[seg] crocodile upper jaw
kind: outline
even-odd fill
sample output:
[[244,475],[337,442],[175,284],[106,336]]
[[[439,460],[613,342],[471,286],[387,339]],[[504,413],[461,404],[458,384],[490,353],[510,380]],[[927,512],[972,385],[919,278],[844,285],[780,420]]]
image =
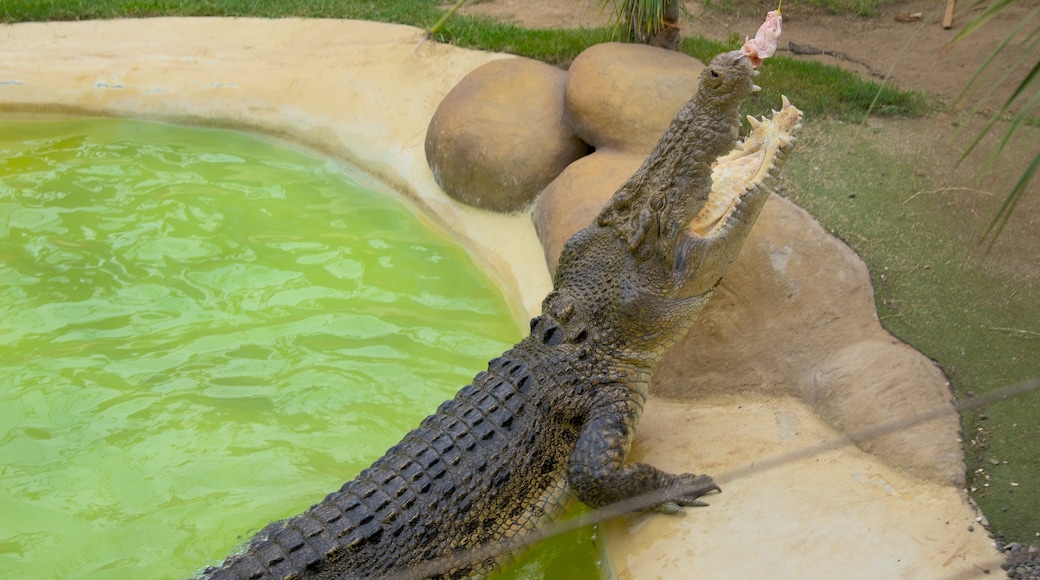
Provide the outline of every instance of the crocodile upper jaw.
[[711,290],[735,258],[770,193],[775,189],[786,158],[802,126],[803,113],[783,96],[781,109],[761,119],[748,116],[753,132],[742,142],[738,142],[731,152],[719,158],[713,167],[711,191],[700,211],[683,231],[676,256],[676,275],[680,277],[681,297],[697,296]]

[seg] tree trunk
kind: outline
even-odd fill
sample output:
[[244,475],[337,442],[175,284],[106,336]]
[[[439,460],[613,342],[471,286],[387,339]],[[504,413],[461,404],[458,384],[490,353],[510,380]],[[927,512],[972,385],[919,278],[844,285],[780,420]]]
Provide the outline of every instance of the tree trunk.
[[681,38],[678,25],[680,9],[679,0],[657,0],[653,1],[639,0],[624,0],[622,7],[622,22],[627,35],[627,40],[674,50],[678,48]]
[[677,50],[681,42],[681,36],[679,26],[679,0],[665,0],[663,15],[663,21],[659,30],[655,38],[657,46],[671,50]]

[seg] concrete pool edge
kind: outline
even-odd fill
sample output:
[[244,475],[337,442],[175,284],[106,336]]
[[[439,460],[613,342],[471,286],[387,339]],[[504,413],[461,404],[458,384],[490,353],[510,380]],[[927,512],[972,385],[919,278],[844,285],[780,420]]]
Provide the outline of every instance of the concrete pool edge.
[[[410,27],[364,22],[318,20],[158,19],[0,25],[0,115],[78,114],[121,116],[250,130],[293,141],[366,169],[397,190],[465,245],[511,299],[519,321],[536,310],[550,283],[542,252],[528,215],[500,216],[462,206],[442,195],[426,166],[423,144],[427,124],[442,97],[473,68],[502,56],[429,43],[412,53],[422,31]],[[877,566],[878,554],[896,550],[881,543],[880,532],[915,527],[920,519],[941,520],[927,530],[893,539],[918,551],[899,553],[909,577],[970,577],[996,556],[981,530],[970,535],[964,530],[976,517],[955,488],[915,482],[850,448],[859,466],[824,458],[836,471],[812,471],[821,461],[792,474],[788,494],[799,496],[798,478],[832,478],[847,506],[817,521],[796,502],[785,512],[764,483],[758,490],[743,480],[710,502],[715,505],[678,520],[657,519],[644,526],[640,517],[611,534],[627,538],[636,528],[669,525],[671,540],[654,534],[614,549],[614,567],[640,578],[654,565],[661,575],[679,559],[679,570],[709,577],[766,574],[776,577],[802,577],[827,568],[828,536],[840,536],[839,548],[856,529],[856,502],[863,502],[868,513],[878,509],[872,502],[893,499],[894,518],[873,521],[867,549],[838,555],[847,570],[865,574],[900,569]],[[733,433],[747,434],[747,411],[756,400],[715,398],[687,407],[670,421],[655,416],[672,408],[669,402],[653,402],[644,421],[644,440],[650,441],[681,418],[703,434],[687,437],[704,444],[685,458],[696,463],[688,468],[717,472],[724,463],[707,453],[734,439]],[[800,413],[797,401],[772,398],[755,427],[768,427],[757,444],[749,437],[738,450],[744,459],[749,447],[774,446],[796,434],[811,442],[840,437]],[[767,524],[775,527],[775,537],[756,540],[770,553],[741,559],[733,551]],[[950,512],[909,513],[907,499],[940,497]],[[669,459],[650,457],[660,466],[675,470]],[[664,444],[656,447],[674,455],[684,452]],[[765,482],[783,488],[779,475]],[[821,505],[822,496],[809,498],[809,505]],[[697,418],[711,415],[710,425]]]

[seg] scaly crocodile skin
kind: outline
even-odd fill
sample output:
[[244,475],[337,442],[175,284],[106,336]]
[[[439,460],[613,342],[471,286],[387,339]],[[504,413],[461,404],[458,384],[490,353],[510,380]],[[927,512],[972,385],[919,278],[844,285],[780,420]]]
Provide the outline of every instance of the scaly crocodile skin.
[[[702,75],[698,92],[677,116],[643,166],[618,191],[594,223],[573,236],[564,247],[552,290],[543,303],[543,313],[531,321],[531,334],[500,357],[360,475],[299,516],[270,524],[218,568],[205,569],[200,576],[211,580],[450,577],[480,577],[508,555],[493,549],[505,540],[511,553],[533,538],[540,525],[559,514],[570,496],[596,508],[654,491],[660,496],[656,509],[673,512],[717,488],[708,476],[672,475],[645,464],[624,463],[646,397],[651,370],[666,348],[683,337],[738,250],[777,180],[782,163],[800,125],[801,113],[787,102],[771,120],[755,121],[757,129],[740,150],[714,163],[733,148],[739,125],[738,106],[753,89],[754,72],[747,58],[736,52],[717,56]],[[719,185],[712,189],[713,165]]]

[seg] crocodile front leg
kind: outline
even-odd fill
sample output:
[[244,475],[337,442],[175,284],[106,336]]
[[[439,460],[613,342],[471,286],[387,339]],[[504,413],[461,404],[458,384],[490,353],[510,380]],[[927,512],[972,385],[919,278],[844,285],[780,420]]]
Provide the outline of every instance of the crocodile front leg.
[[644,508],[669,513],[679,512],[682,506],[700,506],[705,504],[696,498],[720,489],[709,476],[686,473],[677,475],[668,473],[644,463],[624,463],[633,439],[636,423],[641,414],[645,396],[625,385],[616,384],[600,388],[596,402],[570,456],[567,475],[568,482],[580,501],[594,508],[599,508],[646,494],[654,494],[654,501]]

